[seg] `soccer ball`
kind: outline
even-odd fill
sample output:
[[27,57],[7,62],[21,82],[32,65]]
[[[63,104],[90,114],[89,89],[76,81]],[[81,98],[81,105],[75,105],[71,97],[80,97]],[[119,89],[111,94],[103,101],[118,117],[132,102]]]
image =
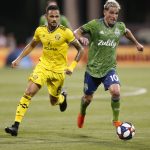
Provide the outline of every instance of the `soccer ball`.
[[122,140],[128,140],[132,139],[135,134],[135,127],[133,126],[134,125],[128,122],[123,122],[121,125],[116,128],[116,130],[118,137]]

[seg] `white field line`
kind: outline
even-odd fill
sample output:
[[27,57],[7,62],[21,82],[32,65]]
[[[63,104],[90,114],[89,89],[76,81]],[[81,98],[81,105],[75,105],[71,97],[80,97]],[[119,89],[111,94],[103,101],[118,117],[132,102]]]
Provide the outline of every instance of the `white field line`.
[[[123,88],[127,89],[127,91],[123,91],[121,94],[121,97],[135,96],[140,95],[147,93],[147,89],[146,88],[142,88],[132,87],[127,86]],[[105,92],[105,94],[100,92],[96,92],[96,95],[95,93],[94,98],[99,98],[106,99],[110,97],[109,93],[107,92]],[[72,95],[68,93],[68,99],[71,100],[75,99],[79,99],[83,96],[81,95]],[[49,97],[47,96],[38,95],[37,93],[37,97],[41,99],[46,99]]]

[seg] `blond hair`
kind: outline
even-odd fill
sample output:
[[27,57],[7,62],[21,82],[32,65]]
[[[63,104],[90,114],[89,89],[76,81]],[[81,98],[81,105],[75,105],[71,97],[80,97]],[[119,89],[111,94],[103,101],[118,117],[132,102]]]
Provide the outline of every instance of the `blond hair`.
[[119,11],[121,8],[120,4],[115,0],[107,0],[104,6],[104,9],[107,10],[111,7],[115,7],[118,8]]

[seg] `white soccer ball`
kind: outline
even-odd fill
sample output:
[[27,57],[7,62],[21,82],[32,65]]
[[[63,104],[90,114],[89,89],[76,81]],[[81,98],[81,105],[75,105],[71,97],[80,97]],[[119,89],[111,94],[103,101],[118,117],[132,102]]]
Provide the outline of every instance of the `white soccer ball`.
[[116,131],[119,138],[123,140],[129,140],[133,138],[135,134],[135,128],[132,123],[127,122],[123,122],[121,125],[116,128]]

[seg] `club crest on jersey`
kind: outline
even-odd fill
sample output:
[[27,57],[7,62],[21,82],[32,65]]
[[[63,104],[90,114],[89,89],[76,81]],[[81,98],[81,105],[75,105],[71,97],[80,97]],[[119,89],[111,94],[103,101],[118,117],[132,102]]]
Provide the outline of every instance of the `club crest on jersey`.
[[55,37],[56,40],[59,40],[61,38],[61,34],[56,34]]
[[114,34],[115,32],[115,34],[118,38],[120,36],[120,32],[118,28],[116,28]]

